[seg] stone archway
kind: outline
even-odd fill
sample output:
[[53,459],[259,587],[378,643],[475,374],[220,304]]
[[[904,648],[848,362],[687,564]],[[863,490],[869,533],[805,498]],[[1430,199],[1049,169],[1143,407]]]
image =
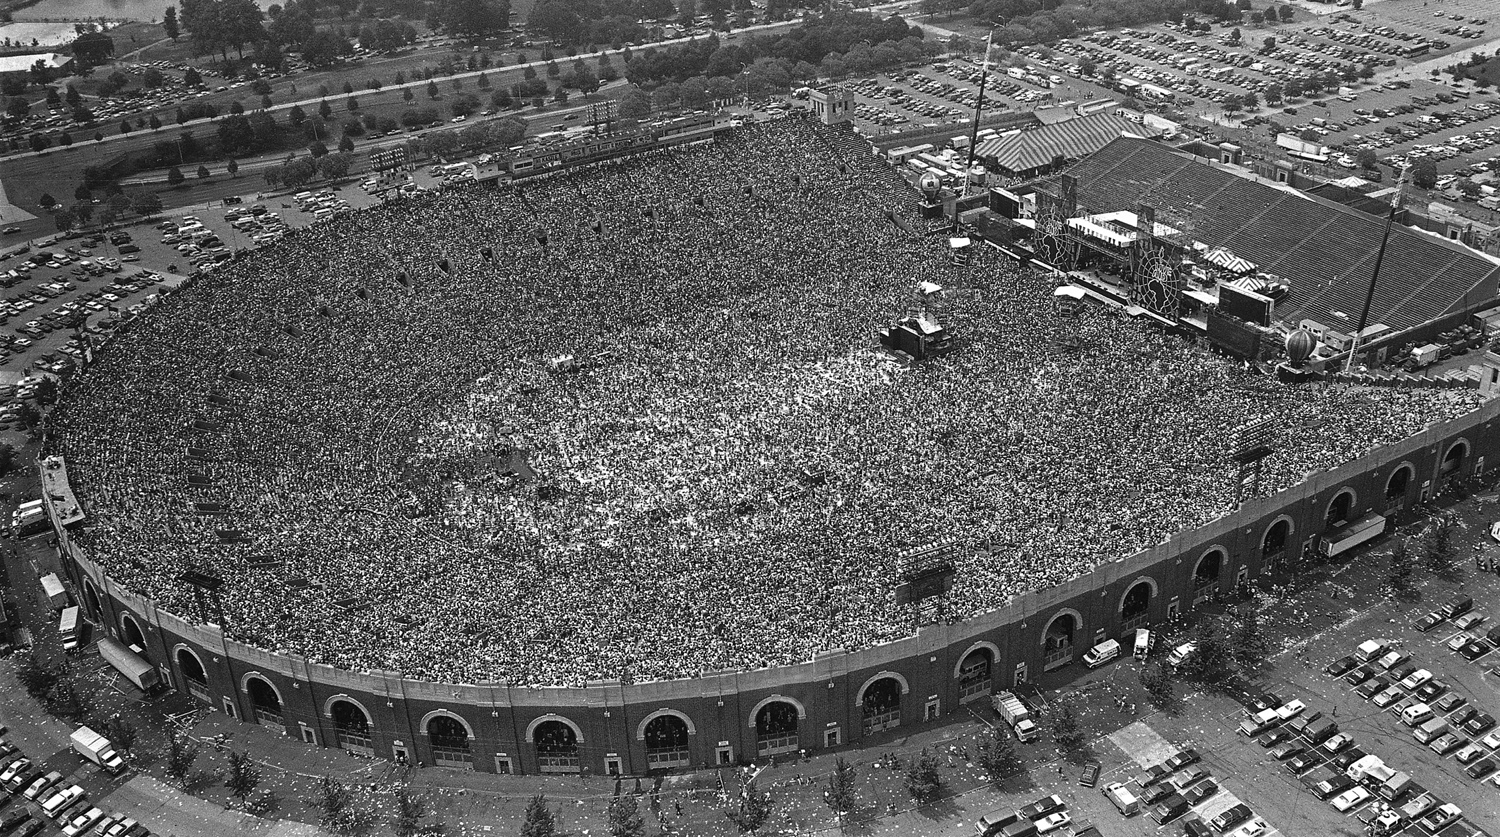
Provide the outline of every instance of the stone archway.
[[800,745],[800,708],[786,699],[776,698],[764,702],[754,713],[753,719],[756,735],[758,756],[768,756],[797,751]]
[[1344,488],[1339,491],[1329,503],[1325,516],[1325,529],[1330,529],[1347,524],[1351,519],[1357,498],[1354,491],[1348,488]]
[[1291,520],[1287,517],[1283,516],[1274,521],[1266,530],[1262,539],[1262,566],[1266,568],[1277,568],[1286,561],[1286,552],[1293,530]]
[[425,716],[421,729],[426,734],[434,763],[438,766],[462,769],[472,769],[473,757],[471,746],[472,731],[467,722],[455,714],[442,710],[436,710]]
[[278,690],[269,680],[255,672],[244,675],[242,685],[243,691],[249,696],[254,716],[260,725],[275,727],[283,727],[283,704]]
[[1216,546],[1206,551],[1196,562],[1193,577],[1193,603],[1195,607],[1210,601],[1219,591],[1223,569],[1227,562],[1227,553],[1222,547]]
[[83,583],[85,601],[91,620],[102,621],[104,612],[101,599],[91,579],[85,577]]
[[129,611],[121,614],[121,624],[122,640],[126,646],[141,649],[138,653],[144,656],[147,645],[145,634],[136,618]]
[[887,675],[878,677],[864,687],[860,699],[863,729],[866,736],[899,727],[901,722],[903,683],[894,676]]
[[1044,671],[1050,671],[1070,664],[1073,660],[1075,646],[1083,629],[1083,622],[1080,614],[1076,611],[1069,609],[1055,614],[1047,623],[1042,633]]
[[368,712],[354,699],[345,694],[329,699],[326,710],[334,725],[336,739],[340,747],[349,752],[367,756],[374,756],[371,722]]
[[974,646],[960,659],[957,668],[959,683],[960,703],[990,695],[993,687],[993,671],[998,662],[998,655],[993,644],[983,643]]
[[1415,469],[1408,463],[1402,463],[1391,475],[1388,479],[1385,494],[1386,499],[1388,503],[1394,501],[1398,502],[1404,501],[1415,478]]
[[1151,606],[1157,592],[1157,586],[1153,579],[1143,577],[1136,580],[1130,585],[1121,599],[1119,613],[1122,631],[1129,631],[1150,625]]
[[1441,462],[1439,474],[1441,480],[1446,481],[1463,474],[1465,465],[1469,452],[1469,445],[1466,440],[1460,439],[1449,446]]
[[529,739],[536,751],[539,771],[543,773],[578,773],[582,771],[580,746],[582,738],[575,724],[559,716],[550,716],[534,722],[529,732]]
[[663,711],[646,720],[641,728],[641,736],[644,740],[648,769],[656,770],[687,766],[691,760],[689,743],[691,730],[687,721],[680,713],[671,713]]
[[177,645],[174,650],[174,659],[179,673],[189,693],[199,700],[206,702],[211,701],[208,691],[208,679],[206,670],[196,652],[185,645]]

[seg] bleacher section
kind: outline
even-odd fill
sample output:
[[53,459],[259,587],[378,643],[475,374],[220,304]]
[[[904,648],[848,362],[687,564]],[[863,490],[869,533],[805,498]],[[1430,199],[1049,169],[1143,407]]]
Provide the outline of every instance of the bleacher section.
[[[1314,198],[1225,169],[1150,140],[1122,137],[1068,169],[1078,182],[1079,207],[1091,213],[1135,208],[1139,203],[1155,207],[1160,221],[1209,246],[1225,248],[1287,281],[1291,292],[1276,305],[1275,317],[1288,323],[1307,318],[1352,330],[1363,303],[1384,226],[1381,220],[1333,202]],[[1400,331],[1497,297],[1500,265],[1466,248],[1398,225],[1392,230],[1368,322],[1382,322]]]

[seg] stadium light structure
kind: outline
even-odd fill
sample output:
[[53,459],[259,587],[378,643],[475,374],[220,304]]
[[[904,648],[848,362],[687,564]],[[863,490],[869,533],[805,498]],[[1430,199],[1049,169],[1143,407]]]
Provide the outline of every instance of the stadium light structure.
[[[992,27],[987,37],[985,52],[981,68],[981,76],[974,113],[970,128],[967,160],[963,174],[963,186],[960,197],[967,197],[969,190],[971,174],[974,163],[978,131],[983,107],[994,32]],[[952,230],[956,233],[959,228],[959,205],[955,204]]]
[[1348,355],[1343,370],[1346,374],[1350,372],[1359,346],[1361,335],[1367,325],[1367,321],[1383,260],[1385,254],[1395,218],[1401,206],[1407,176],[1411,167],[1409,163],[1404,165],[1398,180],[1384,227],[1382,239],[1367,289],[1357,326],[1352,338]]

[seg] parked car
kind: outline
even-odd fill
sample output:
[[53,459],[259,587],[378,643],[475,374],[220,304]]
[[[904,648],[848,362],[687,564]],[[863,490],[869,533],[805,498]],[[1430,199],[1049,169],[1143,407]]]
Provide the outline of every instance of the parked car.
[[1482,780],[1487,776],[1495,772],[1497,768],[1497,763],[1494,758],[1485,758],[1468,766],[1465,771],[1470,778],[1477,780]]
[[1216,816],[1210,821],[1210,825],[1218,832],[1223,833],[1249,820],[1254,814],[1243,802],[1235,805]]
[[1463,731],[1472,736],[1479,736],[1488,732],[1496,726],[1496,721],[1495,717],[1486,712],[1478,712],[1461,724]]
[[1442,615],[1436,612],[1429,612],[1418,619],[1412,626],[1420,632],[1425,633],[1431,630],[1444,621]]
[[1210,778],[1203,781],[1185,790],[1183,795],[1191,806],[1196,806],[1215,795],[1220,789],[1216,781]]
[[1331,676],[1337,677],[1346,674],[1357,666],[1357,662],[1353,656],[1347,655],[1331,662],[1324,669],[1325,673]]
[[1354,786],[1341,793],[1330,802],[1338,812],[1346,812],[1363,803],[1371,797],[1371,792],[1362,786]]

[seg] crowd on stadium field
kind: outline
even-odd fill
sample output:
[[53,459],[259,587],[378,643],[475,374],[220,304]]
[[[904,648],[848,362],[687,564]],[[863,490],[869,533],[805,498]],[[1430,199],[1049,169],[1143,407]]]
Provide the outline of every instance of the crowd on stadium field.
[[[954,596],[960,617],[997,606],[1015,594],[1060,583],[1226,513],[1234,495],[1228,435],[1251,418],[1272,417],[1278,438],[1261,485],[1273,491],[1477,406],[1472,391],[1282,385],[1105,310],[1062,321],[1051,310],[1052,279],[1016,268],[985,247],[964,267],[949,265],[943,238],[923,238],[890,222],[887,211],[909,212],[914,194],[893,172],[835,132],[791,118],[740,130],[707,144],[566,172],[501,190],[477,186],[446,190],[325,221],[195,281],[125,328],[67,388],[50,421],[49,453],[64,453],[92,522],[77,538],[118,581],[180,614],[195,613],[178,575],[190,566],[222,575],[230,636],[330,665],[442,680],[574,685],[601,678],[659,679],[804,661],[823,649],[860,647],[912,634],[915,615],[893,604],[900,551],[952,536],[963,539]],[[876,332],[908,310],[923,279],[945,286],[935,312],[958,338],[956,352],[924,365],[903,365],[877,349]],[[1080,351],[1058,348],[1076,334]]]

